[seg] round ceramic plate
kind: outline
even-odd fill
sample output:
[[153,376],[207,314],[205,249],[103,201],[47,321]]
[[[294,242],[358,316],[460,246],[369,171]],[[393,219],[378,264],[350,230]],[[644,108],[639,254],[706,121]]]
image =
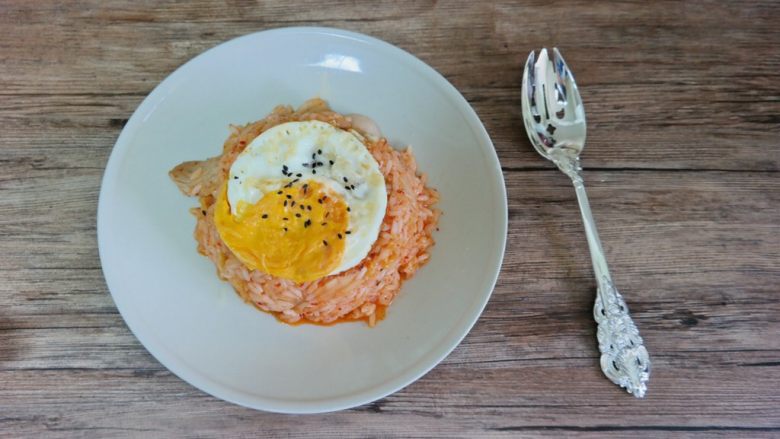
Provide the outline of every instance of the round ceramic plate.
[[[490,296],[501,265],[506,240],[507,210],[504,182],[495,150],[477,115],[457,90],[433,69],[405,51],[368,36],[340,30],[320,28],[287,28],[255,33],[226,42],[199,55],[171,74],[138,107],[116,142],[104,175],[98,207],[98,242],[104,274],[115,303],[132,332],[159,361],[179,377],[214,396],[248,407],[275,412],[302,413],[333,411],[367,403],[397,391],[425,374],[457,346],[478,318]],[[220,281],[210,260],[198,254],[193,236],[194,218],[187,212],[197,201],[181,195],[166,173],[182,161],[202,159],[219,154],[231,123],[242,124],[262,118],[280,103],[296,106],[317,95],[327,100],[337,112],[365,114],[374,119],[395,147],[412,146],[420,171],[428,173],[430,185],[440,190],[442,215],[430,261],[404,286],[383,320],[374,329],[361,322],[324,327],[309,325],[289,326],[243,302],[227,283]]]

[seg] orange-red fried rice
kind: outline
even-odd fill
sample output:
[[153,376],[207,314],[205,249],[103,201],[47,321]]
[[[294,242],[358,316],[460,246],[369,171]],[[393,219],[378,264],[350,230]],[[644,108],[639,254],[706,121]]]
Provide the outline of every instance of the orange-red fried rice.
[[[278,106],[264,119],[242,126],[231,126],[231,133],[224,144],[222,156],[198,162],[186,162],[173,169],[170,175],[184,193],[199,198],[201,208],[191,209],[197,220],[195,232],[199,252],[214,261],[219,276],[230,283],[244,300],[288,323],[307,322],[325,324],[348,320],[365,320],[371,327],[384,315],[384,311],[399,293],[403,281],[411,277],[429,258],[428,250],[433,244],[432,233],[437,227],[439,211],[433,207],[438,199],[437,191],[426,186],[426,175],[417,175],[416,162],[410,150],[398,151],[392,148],[385,139],[369,137],[351,118],[332,111],[324,100],[312,99],[296,110],[289,106]],[[214,223],[214,205],[218,191],[226,178],[230,167],[238,155],[252,140],[271,127],[285,122],[319,120],[340,128],[357,132],[379,165],[387,186],[388,204],[379,235],[366,258],[349,270],[313,281],[300,284],[249,269],[233,255],[220,238]]]

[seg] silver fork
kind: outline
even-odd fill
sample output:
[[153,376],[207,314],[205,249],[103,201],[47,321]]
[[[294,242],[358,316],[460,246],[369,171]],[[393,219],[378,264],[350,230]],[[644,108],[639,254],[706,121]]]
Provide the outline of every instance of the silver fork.
[[589,204],[582,176],[579,156],[584,147],[586,135],[586,122],[584,108],[573,76],[558,50],[553,48],[553,58],[549,59],[547,49],[542,49],[537,60],[534,51],[530,53],[524,69],[522,88],[522,114],[528,137],[535,148],[542,156],[556,164],[559,169],[571,178],[574,185],[583,221],[597,283],[597,296],[594,307],[594,317],[598,326],[597,335],[603,372],[609,379],[637,397],[644,397],[650,372],[649,356],[636,326],[630,316],[624,300],[613,284]]

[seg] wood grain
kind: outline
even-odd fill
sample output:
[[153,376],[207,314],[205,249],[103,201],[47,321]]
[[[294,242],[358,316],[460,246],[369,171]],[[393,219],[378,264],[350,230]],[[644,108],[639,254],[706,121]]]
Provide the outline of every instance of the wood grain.
[[[641,2],[530,1],[462,2],[296,2],[71,2],[0,0],[0,328],[0,437],[451,437],[777,437],[780,433],[780,30],[780,4],[771,1]],[[363,407],[326,415],[290,416],[257,412],[216,400],[178,379],[153,359],[126,328],[106,289],[96,249],[95,211],[101,176],[115,139],[134,109],[156,84],[186,60],[227,39],[262,29],[296,25],[326,25],[369,33],[410,51],[444,74],[474,106],[491,134],[504,169],[511,213],[507,250],[499,282],[482,318],[461,345],[428,375],[400,392]],[[600,376],[591,311],[594,283],[574,196],[566,179],[534,153],[522,130],[518,99],[521,63],[532,48],[560,46],[577,75],[589,117],[589,138],[584,160],[591,201],[612,269],[654,358],[650,395],[642,402],[627,396]]]

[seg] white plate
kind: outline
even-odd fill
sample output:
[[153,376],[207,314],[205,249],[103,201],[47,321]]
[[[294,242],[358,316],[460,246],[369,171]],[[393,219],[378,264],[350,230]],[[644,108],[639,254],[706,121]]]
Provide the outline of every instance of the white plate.
[[[115,303],[132,332],[159,361],[179,377],[210,394],[238,404],[267,411],[301,413],[333,411],[367,403],[397,391],[425,374],[457,346],[478,318],[492,292],[503,257],[507,224],[506,194],[501,169],[491,141],[474,111],[456,89],[433,69],[403,50],[365,35],[327,28],[286,28],[252,34],[226,42],[194,58],[166,78],[138,107],[116,142],[104,175],[98,209],[98,242],[104,274]],[[341,324],[330,327],[286,325],[242,302],[227,283],[218,280],[213,263],[197,253],[193,237],[194,221],[188,211],[197,201],[181,195],[166,173],[181,161],[206,158],[219,153],[230,123],[244,123],[264,117],[276,104],[298,105],[315,95],[324,98],[339,112],[364,114],[374,118],[394,146],[412,145],[421,171],[428,173],[430,184],[440,190],[443,215],[430,261],[402,290],[385,317],[374,329],[362,323]]]

